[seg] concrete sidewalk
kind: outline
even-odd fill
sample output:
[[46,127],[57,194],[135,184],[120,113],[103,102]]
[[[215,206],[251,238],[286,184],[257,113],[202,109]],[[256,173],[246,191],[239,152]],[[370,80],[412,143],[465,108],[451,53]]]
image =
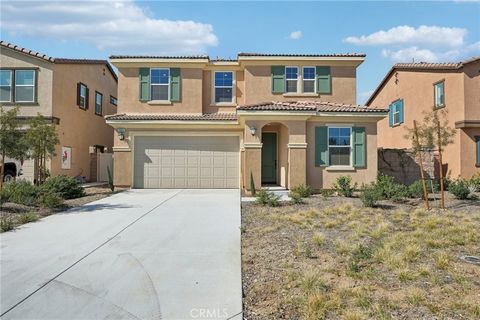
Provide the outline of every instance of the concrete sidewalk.
[[241,319],[242,303],[240,241],[240,195],[238,190],[132,190],[89,204],[78,209],[46,218],[36,223],[28,224],[16,231],[2,234],[1,271],[1,310],[5,319],[24,318],[47,319],[101,319],[105,318],[122,319],[202,319]]

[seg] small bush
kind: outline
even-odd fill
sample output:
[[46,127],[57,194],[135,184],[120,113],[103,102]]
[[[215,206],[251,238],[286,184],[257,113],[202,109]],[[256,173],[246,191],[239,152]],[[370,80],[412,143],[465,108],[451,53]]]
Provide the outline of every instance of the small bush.
[[37,203],[39,206],[47,208],[57,208],[63,205],[63,199],[60,194],[56,193],[52,193],[48,192],[49,193],[41,193],[38,198]]
[[304,203],[303,198],[299,193],[295,192],[290,192],[289,195],[290,199],[291,197],[291,202],[294,204],[299,204]]
[[273,207],[275,207],[279,205],[280,197],[267,190],[262,189],[257,192],[256,199],[257,203],[263,205],[267,205]]
[[360,198],[362,202],[365,207],[375,207],[378,201],[381,200],[381,193],[378,188],[376,184],[372,183],[364,187],[360,196]]
[[23,224],[36,221],[38,220],[38,215],[33,212],[22,213],[18,218],[18,222],[21,224]]
[[67,199],[79,198],[85,195],[85,190],[80,186],[79,182],[75,179],[64,175],[60,175],[49,179],[40,186],[42,193],[55,193],[59,194],[62,198]]
[[321,196],[325,198],[332,197],[335,191],[336,190],[330,189],[321,189],[320,192]]
[[14,229],[15,226],[12,218],[10,214],[4,213],[0,215],[0,231],[3,232],[9,231]]
[[408,196],[411,198],[419,198],[423,199],[424,198],[422,181],[421,180],[417,180],[409,186],[408,187]]
[[377,191],[379,192],[381,199],[391,200],[395,202],[401,201],[408,196],[408,191],[407,187],[401,184],[395,183],[394,178],[390,176],[379,173],[377,178],[376,185]]
[[336,179],[336,183],[334,185],[334,189],[341,195],[347,197],[352,197],[357,185],[356,183],[352,185],[352,178],[349,176],[341,176]]
[[113,176],[110,170],[109,166],[107,166],[108,182],[109,187],[113,193],[115,188],[113,180]]
[[453,194],[457,199],[463,200],[468,199],[469,196],[471,192],[469,185],[465,180],[460,179],[456,181],[451,183],[449,187],[449,192]]
[[36,198],[38,194],[38,188],[28,181],[24,180],[15,180],[17,181],[12,181],[5,183],[4,188],[2,192],[4,198],[8,199],[7,201],[19,204],[30,206],[34,206],[36,203]]
[[251,171],[250,178],[250,187],[252,196],[256,196],[256,188],[253,176],[253,174]]
[[272,193],[267,203],[269,207],[276,207],[280,205],[280,197]]
[[[470,178],[469,183],[471,185],[475,187],[477,189],[475,190],[480,190],[480,173],[476,173]],[[450,183],[451,185],[451,182]]]
[[291,191],[298,194],[303,198],[307,198],[308,197],[312,194],[312,190],[310,186],[306,186],[302,184],[292,188]]

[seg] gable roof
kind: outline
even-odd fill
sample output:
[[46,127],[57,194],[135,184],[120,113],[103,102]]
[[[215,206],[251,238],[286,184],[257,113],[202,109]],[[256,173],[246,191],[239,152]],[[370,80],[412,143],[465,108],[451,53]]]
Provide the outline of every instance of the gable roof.
[[238,52],[238,57],[366,57],[366,54],[362,53],[344,53],[322,54],[290,54],[268,53],[254,53],[240,52],[239,54]]
[[314,101],[303,101],[285,102],[273,101],[271,102],[267,102],[242,106],[238,106],[236,110],[245,111],[287,111],[300,112],[305,111],[322,112],[326,112],[369,113],[388,113],[387,109],[376,108],[359,105]]
[[105,116],[106,121],[107,120],[113,121],[117,120],[138,121],[150,121],[154,120],[171,121],[236,121],[237,117],[235,113],[210,113],[194,115],[190,114],[163,114],[159,113],[153,114],[128,114],[124,113],[122,114],[117,114]]
[[266,53],[251,53],[241,52],[237,54],[237,58],[235,59],[227,58],[229,59],[219,58],[219,57],[211,59],[208,55],[181,55],[177,56],[161,55],[157,56],[153,55],[144,55],[146,56],[138,55],[112,55],[108,58],[113,59],[179,59],[204,60],[213,61],[231,61],[235,62],[244,57],[277,57],[281,58],[283,57],[287,58],[294,57],[321,58],[325,57],[332,58],[363,58],[367,55],[363,53],[345,53],[323,54],[288,54]]
[[107,60],[91,59],[80,59],[58,58],[54,58],[38,52],[21,47],[5,41],[0,41],[0,48],[7,48],[17,52],[37,58],[51,63],[60,64],[99,64],[107,66],[108,69],[116,81],[118,81],[118,77],[110,64]]
[[396,71],[410,71],[414,72],[419,71],[443,71],[448,72],[457,71],[461,69],[466,65],[473,62],[480,61],[480,55],[460,62],[440,63],[429,63],[425,62],[413,63],[398,63],[392,66],[392,67],[369,98],[365,104],[368,106],[386,83],[392,74]]

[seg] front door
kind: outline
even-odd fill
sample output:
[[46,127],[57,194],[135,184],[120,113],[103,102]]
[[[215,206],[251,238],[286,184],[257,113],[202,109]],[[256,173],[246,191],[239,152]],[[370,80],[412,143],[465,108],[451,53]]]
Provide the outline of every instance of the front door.
[[277,184],[276,178],[277,176],[276,172],[277,166],[277,133],[262,133],[262,144],[263,142],[262,151],[262,168],[261,174],[262,180],[262,184]]

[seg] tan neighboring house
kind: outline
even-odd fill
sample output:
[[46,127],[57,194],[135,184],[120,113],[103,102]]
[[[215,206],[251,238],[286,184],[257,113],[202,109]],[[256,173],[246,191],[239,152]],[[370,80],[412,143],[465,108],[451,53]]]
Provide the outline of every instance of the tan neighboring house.
[[[54,58],[2,41],[0,45],[0,106],[7,109],[17,106],[21,109],[19,115],[24,120],[34,117],[39,113],[43,115],[48,122],[55,123],[60,142],[56,147],[55,155],[51,160],[48,167],[52,176],[63,174],[74,177],[78,176],[85,177],[87,181],[96,180],[95,157],[97,152],[112,151],[113,143],[113,129],[105,123],[104,116],[117,113],[117,77],[107,60],[72,59]],[[27,160],[23,165],[23,178],[33,180],[34,173],[33,160]]]
[[278,185],[287,188],[305,183],[315,188],[331,187],[336,178],[342,175],[349,175],[360,184],[375,180],[377,172],[377,122],[387,116],[387,110],[356,105],[356,68],[366,59],[364,54],[298,55],[239,53],[236,60],[213,60],[206,56],[171,57],[151,56],[111,56],[111,61],[119,70],[119,97],[118,114],[106,117],[108,123],[116,129],[114,148],[115,185],[137,188],[240,188],[244,191],[251,189],[251,177],[257,189],[262,185]]
[[453,63],[407,63],[395,64],[369,99],[366,104],[377,106],[389,106],[389,117],[378,122],[378,132],[382,132],[378,138],[378,146],[383,148],[402,149],[407,149],[411,147],[410,141],[404,137],[406,132],[405,127],[413,127],[413,120],[422,121],[425,112],[441,109],[447,109],[450,126],[457,128],[457,133],[452,144],[447,147],[443,155],[444,169],[445,173],[450,172],[452,178],[460,177],[469,178],[476,173],[480,173],[480,56],[463,62]]

